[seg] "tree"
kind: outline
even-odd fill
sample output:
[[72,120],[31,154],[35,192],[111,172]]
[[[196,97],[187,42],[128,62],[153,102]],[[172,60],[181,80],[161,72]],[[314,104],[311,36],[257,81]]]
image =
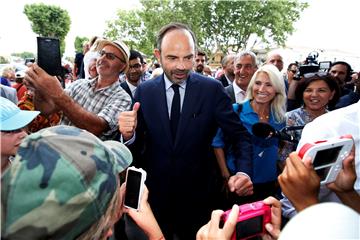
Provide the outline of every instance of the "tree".
[[30,58],[34,58],[35,56],[35,54],[31,52],[28,52],[24,51],[26,52],[16,53],[10,54],[13,56],[19,57],[23,59]]
[[70,29],[71,20],[69,15],[67,11],[60,8],[61,7],[50,5],[46,5],[42,3],[36,3],[34,4],[26,4],[24,8],[24,13],[28,18],[31,22],[31,26],[33,31],[41,36],[58,38],[60,41],[60,50],[63,55],[65,48],[65,38]]
[[284,1],[276,0],[240,1],[223,1],[219,0],[211,1],[181,0],[155,0],[151,1],[141,0],[142,8],[130,11],[131,12],[119,11],[115,20],[108,22],[108,27],[105,33],[106,36],[113,39],[118,38],[122,39],[133,47],[148,54],[152,53],[156,37],[156,33],[160,27],[174,21],[181,22],[189,25],[196,35],[198,42],[198,46],[208,51],[221,50],[226,53],[230,47],[234,51],[254,45],[248,40],[255,35],[258,42],[260,40],[268,46],[275,44],[279,46],[283,46],[287,38],[294,30],[293,24],[299,19],[301,12],[309,5],[295,0]]
[[82,37],[76,36],[74,44],[75,50],[78,54],[78,52],[83,52],[83,47],[84,43],[88,42],[90,40],[86,37]]

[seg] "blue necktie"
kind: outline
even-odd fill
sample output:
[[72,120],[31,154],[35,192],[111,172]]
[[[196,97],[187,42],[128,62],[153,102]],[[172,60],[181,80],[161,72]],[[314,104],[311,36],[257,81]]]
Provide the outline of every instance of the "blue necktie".
[[175,84],[174,83],[171,87],[173,88],[174,92],[174,94],[171,107],[170,121],[171,129],[173,139],[174,141],[176,137],[176,133],[179,121],[180,115],[180,98],[179,89],[179,85]]

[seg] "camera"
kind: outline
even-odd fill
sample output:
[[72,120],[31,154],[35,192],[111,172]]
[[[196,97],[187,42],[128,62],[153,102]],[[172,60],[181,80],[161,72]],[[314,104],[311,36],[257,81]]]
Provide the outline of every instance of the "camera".
[[352,148],[353,144],[353,140],[348,138],[342,138],[338,139],[331,139],[322,141],[318,141],[314,143],[308,143],[303,145],[298,152],[299,157],[303,159],[303,160],[310,156],[314,169],[320,178],[321,183],[322,185],[328,183],[334,182],[339,172],[342,168],[342,163],[344,159],[348,156]]
[[299,65],[299,67],[297,73],[295,74],[293,79],[296,80],[300,80],[304,75],[304,74],[316,72],[320,71],[327,72],[331,65],[331,61],[326,61],[318,62],[317,59],[319,55],[319,53],[315,51],[313,51],[309,53],[306,59],[303,64]]
[[[246,239],[265,234],[265,224],[270,223],[271,221],[271,209],[269,205],[265,204],[261,201],[250,203],[239,206],[239,213],[235,230],[232,236],[231,240],[239,240]],[[228,218],[231,210],[227,210],[229,211],[224,212],[221,218],[221,225],[223,225]]]

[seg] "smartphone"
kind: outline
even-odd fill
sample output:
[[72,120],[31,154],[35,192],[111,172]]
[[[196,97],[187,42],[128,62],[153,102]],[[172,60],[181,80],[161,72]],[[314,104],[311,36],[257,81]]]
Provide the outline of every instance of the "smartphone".
[[46,71],[49,75],[56,76],[62,76],[61,58],[60,53],[60,44],[59,39],[55,38],[45,37],[37,37],[37,62],[40,67]]
[[305,144],[299,151],[299,156],[303,159],[309,157],[311,158],[314,169],[320,178],[321,184],[325,184],[330,183],[335,181],[337,176],[339,172],[342,168],[342,163],[344,159],[348,156],[352,148],[353,144],[353,140],[348,138],[342,138],[338,139],[332,139],[323,141],[313,144]]
[[126,187],[124,205],[125,207],[134,209],[138,211],[140,206],[140,202],[141,196],[143,192],[146,178],[146,172],[142,169],[140,168],[130,167],[127,169],[126,182]]

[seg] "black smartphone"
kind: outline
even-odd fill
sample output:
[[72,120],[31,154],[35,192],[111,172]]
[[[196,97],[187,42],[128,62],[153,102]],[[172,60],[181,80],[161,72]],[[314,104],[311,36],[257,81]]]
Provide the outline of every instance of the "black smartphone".
[[60,44],[59,39],[55,38],[45,37],[37,37],[37,62],[39,66],[43,69],[49,74],[53,76],[62,76],[61,60],[60,51]]
[[141,195],[143,191],[144,187],[144,183],[146,178],[146,173],[144,170],[135,168],[136,167],[130,167],[127,169],[126,184],[126,188],[124,204],[125,207],[135,209],[135,210],[139,210]]

